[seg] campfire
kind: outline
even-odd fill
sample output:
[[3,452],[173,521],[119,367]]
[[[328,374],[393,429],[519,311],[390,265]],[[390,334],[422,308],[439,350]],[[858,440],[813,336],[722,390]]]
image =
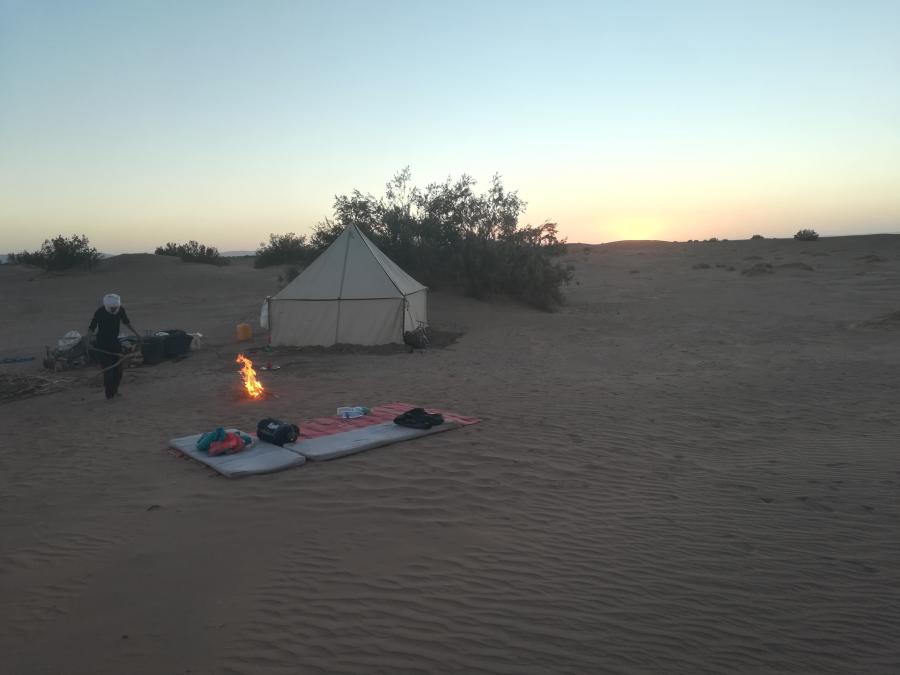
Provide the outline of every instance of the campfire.
[[242,354],[238,354],[236,358],[236,363],[241,363],[242,367],[240,371],[242,378],[244,387],[247,393],[251,398],[256,399],[260,398],[263,394],[265,390],[262,384],[257,377],[252,361]]

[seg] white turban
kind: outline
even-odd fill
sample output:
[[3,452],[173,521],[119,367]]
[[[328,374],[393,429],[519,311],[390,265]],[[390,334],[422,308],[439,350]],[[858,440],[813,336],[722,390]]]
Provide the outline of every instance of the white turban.
[[115,313],[120,308],[121,304],[121,299],[119,295],[112,293],[108,293],[103,298],[103,304],[106,309],[111,313]]

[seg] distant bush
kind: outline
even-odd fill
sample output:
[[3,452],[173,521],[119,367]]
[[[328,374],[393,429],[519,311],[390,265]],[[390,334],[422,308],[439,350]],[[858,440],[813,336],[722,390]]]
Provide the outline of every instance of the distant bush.
[[73,235],[69,238],[59,235],[52,239],[45,240],[39,250],[31,252],[8,253],[8,262],[16,264],[24,264],[37,266],[47,270],[56,271],[68,269],[79,266],[85,266],[89,269],[99,262],[100,254],[95,248],[91,247],[88,237],[84,235]]
[[290,266],[285,269],[283,273],[279,275],[278,280],[284,287],[289,284],[299,275],[300,271],[296,266]]
[[772,264],[768,263],[757,263],[749,268],[744,269],[741,273],[748,276],[754,276],[765,275],[774,273],[774,268]]
[[355,224],[390,258],[416,279],[432,288],[448,285],[474,297],[485,298],[498,294],[507,295],[544,310],[551,310],[563,302],[562,286],[572,281],[574,268],[559,261],[566,252],[566,242],[558,238],[557,224],[549,222],[534,226],[520,226],[519,219],[527,206],[516,192],[507,192],[496,175],[484,194],[474,192],[475,180],[465,174],[459,180],[431,184],[422,189],[412,185],[409,169],[404,169],[388,183],[383,198],[359,192],[337,196],[334,203],[335,220],[327,219],[316,226],[310,238],[293,235],[270,235],[270,241],[258,248],[256,266],[261,267],[275,264],[308,263],[335,240],[348,225]]
[[711,237],[705,241],[710,242],[717,242],[719,241],[718,238],[714,237]]
[[810,229],[800,229],[794,236],[794,240],[805,241],[814,241],[818,240],[819,236],[814,230]]
[[308,264],[314,255],[313,247],[308,244],[306,235],[296,235],[292,232],[282,235],[271,234],[268,244],[262,242],[256,252],[255,267],[260,268],[284,264]]
[[751,240],[760,240],[764,239],[764,236],[760,234],[754,234],[753,236],[752,234]]
[[163,246],[158,247],[155,251],[155,255],[171,256],[180,258],[183,262],[194,262],[222,266],[230,264],[228,259],[221,256],[216,247],[207,246],[192,240],[185,244],[178,244],[170,242]]
[[522,227],[518,221],[527,206],[517,193],[505,190],[499,176],[494,176],[486,192],[478,195],[474,189],[476,181],[468,175],[419,188],[412,185],[408,167],[400,172],[388,183],[383,198],[355,192],[335,198],[335,220],[321,223],[313,233],[311,244],[316,251],[330,244],[348,224],[355,223],[393,260],[419,281],[433,288],[443,285],[454,287],[473,297],[482,298],[503,294],[544,310],[551,310],[563,302],[562,286],[572,281],[574,268],[559,261],[566,252],[566,242],[558,238],[557,224],[550,222]]

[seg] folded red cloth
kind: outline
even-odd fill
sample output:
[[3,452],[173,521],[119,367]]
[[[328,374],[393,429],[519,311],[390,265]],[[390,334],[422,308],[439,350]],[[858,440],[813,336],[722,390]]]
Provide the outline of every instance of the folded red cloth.
[[217,441],[213,441],[210,445],[208,453],[211,457],[223,454],[233,454],[244,449],[245,445],[242,438],[237,434],[233,432],[228,432],[223,440]]

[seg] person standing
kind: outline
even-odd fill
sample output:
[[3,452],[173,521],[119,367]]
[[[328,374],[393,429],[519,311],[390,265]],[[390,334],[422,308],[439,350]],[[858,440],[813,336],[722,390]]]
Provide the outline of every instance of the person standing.
[[120,324],[127,326],[140,341],[140,337],[132,325],[118,294],[109,293],[104,296],[103,305],[95,311],[89,327],[89,333],[95,336],[95,348],[103,373],[106,398],[111,399],[117,395],[123,372],[122,362],[122,349],[119,340]]

